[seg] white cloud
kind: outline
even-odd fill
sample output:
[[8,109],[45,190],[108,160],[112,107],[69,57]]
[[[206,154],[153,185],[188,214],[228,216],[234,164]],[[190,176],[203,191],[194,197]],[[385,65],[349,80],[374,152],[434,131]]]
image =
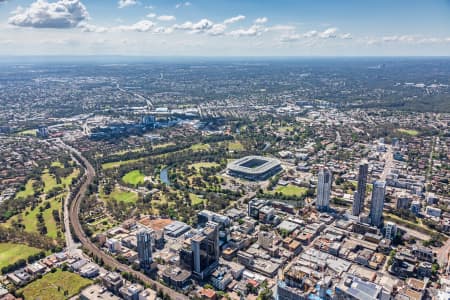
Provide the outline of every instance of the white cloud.
[[82,29],[83,32],[102,33],[107,32],[108,30],[106,27],[98,26],[86,23],[82,23],[80,24],[79,24],[78,28]]
[[148,18],[155,18],[157,15],[154,13],[150,13],[145,16]]
[[414,42],[418,40],[418,37],[411,35],[402,35],[398,36],[396,35],[394,36],[386,36],[382,38],[382,41],[385,42]]
[[204,32],[211,29],[213,27],[214,23],[211,21],[207,19],[203,19],[195,23],[193,23],[189,21],[184,23],[180,25],[176,24],[172,27],[175,29],[180,30],[186,30],[191,32],[192,33],[199,33]]
[[156,18],[160,21],[172,21],[176,20],[176,17],[171,15],[163,15],[159,16]]
[[307,32],[303,35],[305,38],[309,38],[316,37],[318,35],[318,31],[314,30],[312,30]]
[[325,39],[331,38],[335,38],[337,37],[337,33],[338,29],[334,27],[326,29],[322,32],[320,32],[318,33],[318,37]]
[[120,31],[130,31],[143,32],[147,32],[153,29],[155,25],[155,23],[151,21],[147,20],[143,20],[131,25],[124,25],[115,27],[114,29],[116,29]]
[[310,40],[319,39],[330,39],[339,38],[345,40],[352,39],[352,35],[349,33],[338,34],[338,28],[331,27],[323,31],[311,30],[306,32],[302,34],[295,33],[295,28],[292,28],[292,30],[286,30],[287,32],[281,36],[280,41],[283,42],[294,42],[299,40],[303,38]]
[[215,36],[223,35],[224,34],[227,27],[223,24],[214,24],[207,32],[207,34]]
[[338,36],[342,39],[352,39],[352,35],[349,33],[345,33]]
[[138,3],[137,0],[119,0],[118,5],[119,8],[123,8],[136,5]]
[[432,44],[445,43],[450,42],[450,38],[440,37],[428,37],[420,35],[394,35],[392,36],[385,36],[378,39],[372,39],[377,41],[377,43],[397,43],[418,44]]
[[244,15],[237,15],[239,16],[232,17],[225,20],[224,20],[223,24],[228,25],[228,24],[232,24],[243,20],[246,18]]
[[295,34],[286,34],[281,36],[280,41],[283,42],[293,42],[297,41],[301,39],[301,36],[299,34],[293,33]]
[[[323,39],[336,38],[337,36],[338,29],[334,27],[332,27],[322,31],[312,30],[307,32],[303,34],[303,37],[308,38],[315,38],[317,37]],[[347,39],[352,36],[348,34],[344,34],[343,37]]]
[[266,28],[270,31],[293,31],[295,30],[295,26],[289,25],[277,25]]
[[153,33],[158,34],[169,34],[173,32],[175,30],[171,27],[164,27],[160,26],[162,27],[158,27],[153,30]]
[[182,3],[178,3],[175,5],[175,9],[176,7],[177,9],[183,7],[183,6],[186,7],[190,6],[193,4],[190,2],[180,2]]
[[229,32],[229,35],[232,36],[238,37],[253,36],[260,36],[262,33],[267,31],[267,28],[264,27],[259,25],[252,25],[251,27],[244,29],[239,29]]
[[267,23],[268,19],[267,17],[259,17],[261,18],[257,18],[254,22],[257,24],[262,24]]
[[19,7],[14,11],[12,16],[8,19],[8,23],[16,26],[40,28],[71,28],[75,27],[82,22],[89,19],[89,15],[87,10],[83,3],[79,0],[60,0],[56,2],[48,2],[45,0],[37,0],[31,4],[28,8],[23,8]]

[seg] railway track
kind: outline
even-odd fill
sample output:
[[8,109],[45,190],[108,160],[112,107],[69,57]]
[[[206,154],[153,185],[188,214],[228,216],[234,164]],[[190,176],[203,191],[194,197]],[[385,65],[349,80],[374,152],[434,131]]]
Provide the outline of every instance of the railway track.
[[114,258],[103,251],[87,237],[81,225],[79,218],[80,206],[85,197],[88,188],[95,178],[95,171],[93,167],[90,163],[80,152],[66,144],[63,146],[79,158],[85,169],[85,180],[76,194],[73,198],[69,206],[69,221],[72,226],[73,232],[86,250],[93,255],[103,260],[105,265],[120,272],[126,272],[132,275],[146,284],[152,286],[166,294],[173,300],[185,300],[189,299],[187,296],[183,295],[168,287],[150,278],[144,274],[131,268],[130,266],[120,263]]

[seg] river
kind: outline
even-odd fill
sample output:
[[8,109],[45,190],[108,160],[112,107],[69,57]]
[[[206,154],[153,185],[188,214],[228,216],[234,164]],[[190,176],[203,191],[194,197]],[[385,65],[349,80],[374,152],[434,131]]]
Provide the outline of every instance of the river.
[[171,185],[168,175],[169,168],[168,167],[164,167],[166,168],[161,169],[160,174],[160,178],[163,183],[170,186]]

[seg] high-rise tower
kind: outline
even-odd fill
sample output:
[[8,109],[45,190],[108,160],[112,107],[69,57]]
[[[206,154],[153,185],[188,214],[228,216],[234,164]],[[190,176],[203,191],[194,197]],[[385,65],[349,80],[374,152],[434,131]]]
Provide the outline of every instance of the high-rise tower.
[[206,277],[212,273],[212,272],[218,265],[220,253],[219,244],[219,224],[209,221],[206,225],[201,234],[194,236],[191,240],[191,247],[193,259],[193,274],[202,280]]
[[361,162],[359,165],[358,181],[357,186],[357,190],[354,195],[354,199],[352,209],[352,214],[355,216],[359,216],[359,214],[363,211],[364,207],[364,201],[365,197],[367,180],[368,172],[368,163],[366,162]]
[[383,181],[375,181],[373,184],[373,188],[371,201],[370,214],[370,219],[371,225],[378,227],[382,224],[382,217],[384,204],[386,187],[386,183]]
[[151,242],[152,236],[151,231],[147,229],[142,229],[136,234],[137,242],[137,247],[138,257],[140,264],[141,268],[146,269],[144,270],[150,269],[152,261],[152,246]]
[[332,179],[332,175],[331,171],[327,168],[323,168],[319,171],[318,178],[318,184],[317,195],[316,206],[318,210],[327,210],[329,207],[331,192]]

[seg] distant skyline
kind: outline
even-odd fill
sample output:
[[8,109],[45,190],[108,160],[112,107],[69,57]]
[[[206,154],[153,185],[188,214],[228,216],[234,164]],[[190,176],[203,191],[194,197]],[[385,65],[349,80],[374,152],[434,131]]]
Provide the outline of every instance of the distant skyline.
[[376,1],[362,0],[271,0],[194,0],[186,1],[151,0],[0,0],[0,55],[77,55],[185,56],[450,56],[450,0],[427,1],[411,0],[380,0]]

